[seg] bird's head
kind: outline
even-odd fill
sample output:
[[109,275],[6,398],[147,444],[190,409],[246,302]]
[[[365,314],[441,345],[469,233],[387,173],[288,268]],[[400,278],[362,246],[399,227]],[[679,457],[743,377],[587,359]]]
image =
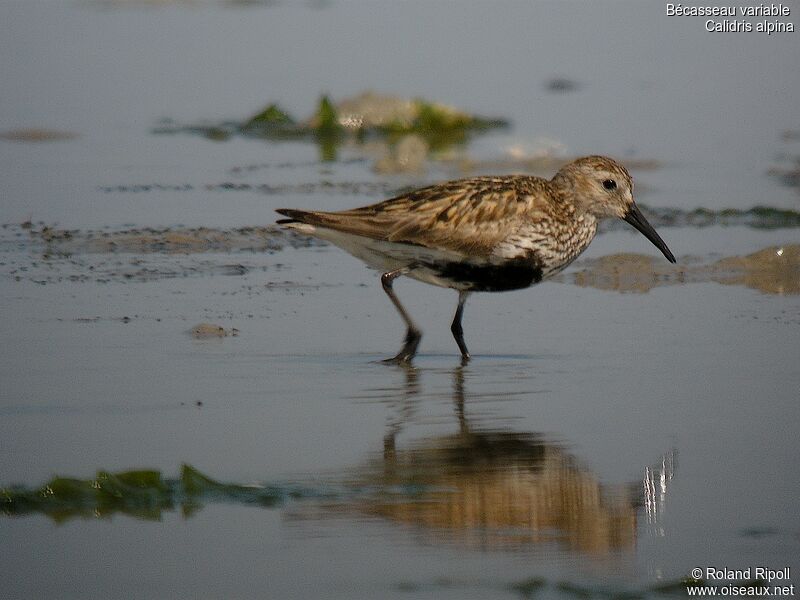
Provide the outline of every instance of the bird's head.
[[599,220],[612,217],[623,219],[636,228],[658,248],[671,263],[677,262],[665,243],[645,218],[634,201],[632,178],[624,167],[612,159],[601,156],[587,156],[576,160],[562,167],[554,177],[552,181],[556,188],[566,194],[575,205],[577,210],[582,213],[589,213]]

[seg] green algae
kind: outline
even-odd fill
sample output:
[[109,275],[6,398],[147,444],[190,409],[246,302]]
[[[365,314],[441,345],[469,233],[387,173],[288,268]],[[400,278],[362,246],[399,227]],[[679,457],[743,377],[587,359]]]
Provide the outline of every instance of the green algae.
[[378,127],[377,131],[385,135],[390,142],[394,142],[406,135],[415,134],[421,136],[428,144],[433,151],[443,150],[452,146],[456,146],[466,143],[472,133],[484,131],[507,126],[507,122],[500,119],[489,119],[465,114],[421,99],[417,99],[417,116],[408,122],[394,120],[386,125]]
[[183,464],[178,479],[164,479],[160,471],[147,469],[116,472],[98,471],[94,478],[86,480],[57,476],[39,488],[13,486],[0,488],[0,515],[11,517],[27,516],[37,514],[46,515],[59,524],[75,518],[109,518],[116,514],[122,514],[141,520],[161,520],[163,513],[179,507],[186,518],[210,502],[227,502],[271,508],[282,505],[286,500],[321,495],[307,489],[289,486],[250,486],[218,482],[191,466]]
[[510,586],[510,589],[518,594],[522,597],[527,599],[534,598],[546,585],[546,579],[539,577],[532,577],[519,582],[515,583]]
[[556,589],[566,595],[578,598],[590,598],[593,594],[593,590],[590,588],[566,581],[561,581],[556,584]]
[[158,134],[174,134],[185,133],[197,135],[216,141],[224,141],[238,135],[272,141],[297,140],[315,142],[319,145],[322,160],[335,160],[338,147],[346,143],[359,144],[371,139],[381,139],[394,144],[404,136],[413,134],[421,136],[433,151],[465,143],[472,134],[508,126],[508,120],[475,116],[439,103],[417,98],[407,99],[367,92],[336,104],[327,94],[321,96],[311,117],[305,120],[298,119],[273,102],[243,121],[228,121],[194,124],[182,124],[169,120],[162,121],[152,132]]
[[100,470],[92,480],[86,480],[64,477],[55,477],[42,487],[34,489],[28,489],[18,486],[0,489],[0,513],[9,516],[36,514],[45,514],[58,523],[77,517],[88,518],[109,516],[115,513],[122,513],[144,520],[159,520],[162,510],[172,508],[173,498],[169,484],[161,479],[159,471],[141,470],[115,473]]
[[315,128],[319,131],[331,131],[338,130],[340,126],[336,109],[330,99],[326,94],[320,98],[317,110],[315,114],[314,120],[317,124]]
[[276,104],[272,103],[267,106],[261,111],[249,118],[242,126],[246,128],[279,125],[279,126],[294,125],[295,122],[291,115],[282,109]]

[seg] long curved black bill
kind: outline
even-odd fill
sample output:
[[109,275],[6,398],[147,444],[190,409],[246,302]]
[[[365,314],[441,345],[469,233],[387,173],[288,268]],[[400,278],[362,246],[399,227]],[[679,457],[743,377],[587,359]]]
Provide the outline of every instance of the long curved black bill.
[[667,246],[655,230],[649,223],[639,209],[636,204],[632,204],[630,208],[623,218],[627,222],[631,224],[657,247],[671,263],[675,263],[676,259]]

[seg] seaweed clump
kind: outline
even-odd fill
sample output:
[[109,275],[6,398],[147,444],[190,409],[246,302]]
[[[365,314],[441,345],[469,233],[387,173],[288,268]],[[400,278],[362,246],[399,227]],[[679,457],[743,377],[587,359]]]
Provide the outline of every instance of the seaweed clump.
[[123,514],[140,520],[159,521],[164,513],[172,511],[179,507],[184,517],[190,516],[208,502],[224,502],[271,507],[279,506],[289,498],[300,498],[310,493],[302,489],[282,486],[248,486],[218,482],[189,465],[183,464],[178,479],[163,478],[160,471],[144,469],[113,473],[102,470],[97,472],[94,478],[88,480],[56,476],[39,488],[16,486],[0,488],[0,515],[11,517],[44,514],[59,524],[75,518],[110,518],[116,514]]
[[271,103],[242,122],[224,121],[219,123],[182,125],[169,120],[164,121],[153,131],[158,134],[193,133],[215,140],[225,140],[236,134],[273,141],[288,140],[310,140],[320,144],[324,160],[334,160],[337,146],[349,142],[362,143],[371,139],[385,140],[392,145],[410,134],[420,136],[431,150],[438,150],[466,142],[472,134],[508,126],[508,122],[503,119],[477,116],[444,104],[417,98],[405,98],[368,91],[335,103],[328,95],[322,95],[313,114],[305,120],[297,119],[279,105]]

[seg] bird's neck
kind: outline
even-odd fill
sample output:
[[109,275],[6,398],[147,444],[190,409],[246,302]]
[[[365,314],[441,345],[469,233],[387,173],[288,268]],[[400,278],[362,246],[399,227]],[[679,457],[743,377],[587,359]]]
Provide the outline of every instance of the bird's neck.
[[597,219],[590,213],[577,214],[572,206],[572,212],[571,218],[561,224],[554,236],[551,236],[552,242],[543,249],[543,254],[546,258],[546,264],[544,277],[549,277],[563,270],[577,258],[589,245],[597,232]]

